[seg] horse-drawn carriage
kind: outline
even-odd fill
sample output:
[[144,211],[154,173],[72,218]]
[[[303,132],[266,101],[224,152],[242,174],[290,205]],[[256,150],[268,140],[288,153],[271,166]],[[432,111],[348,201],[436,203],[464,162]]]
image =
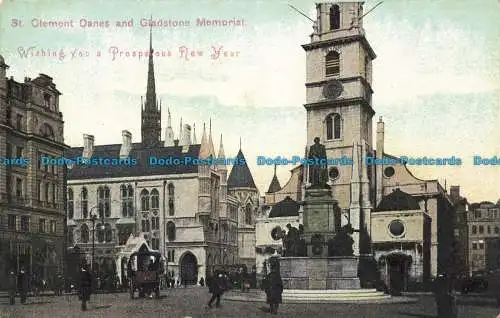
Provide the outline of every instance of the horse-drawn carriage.
[[140,251],[132,254],[130,257],[128,264],[128,276],[130,280],[129,286],[130,296],[133,300],[137,290],[139,297],[152,296],[153,292],[158,300],[160,297],[160,286],[165,267],[160,253],[151,251]]

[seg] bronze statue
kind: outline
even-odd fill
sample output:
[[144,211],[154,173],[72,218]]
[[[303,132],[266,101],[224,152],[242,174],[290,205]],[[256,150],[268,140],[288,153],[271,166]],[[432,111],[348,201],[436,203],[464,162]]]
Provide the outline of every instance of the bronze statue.
[[288,232],[284,241],[285,245],[285,255],[288,256],[297,256],[297,249],[300,238],[299,232],[297,228],[291,226],[291,224],[287,224]]
[[[309,181],[312,187],[326,188],[330,187],[326,184],[327,182],[327,165],[326,160],[327,158],[325,146],[319,143],[320,141],[319,137],[314,138],[314,144],[310,148],[308,158],[314,160],[314,163],[309,165]],[[321,163],[322,160],[325,163]]]

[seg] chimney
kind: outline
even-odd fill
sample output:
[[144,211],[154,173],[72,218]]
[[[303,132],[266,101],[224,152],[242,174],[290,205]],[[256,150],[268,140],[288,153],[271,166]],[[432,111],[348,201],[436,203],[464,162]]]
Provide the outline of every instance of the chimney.
[[384,148],[384,123],[382,120],[382,115],[381,117],[380,115],[378,123],[377,121],[376,143],[376,150],[377,158],[383,158]]
[[450,194],[452,201],[455,201],[459,199],[460,195],[460,186],[450,186]]
[[129,131],[125,130],[123,130],[122,133],[122,145],[120,149],[120,158],[123,159],[128,158],[131,150],[132,148],[132,135]]
[[84,147],[82,156],[86,159],[90,159],[92,156],[94,149],[94,136],[92,135],[85,134],[83,135],[84,141]]
[[191,126],[187,124],[184,124],[182,131],[183,136],[182,138],[183,142],[182,144],[183,146],[187,146],[191,145]]

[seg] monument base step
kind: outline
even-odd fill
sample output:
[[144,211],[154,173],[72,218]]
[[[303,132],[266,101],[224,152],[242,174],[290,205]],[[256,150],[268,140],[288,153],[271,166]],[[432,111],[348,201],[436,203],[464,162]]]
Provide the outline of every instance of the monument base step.
[[310,301],[325,301],[329,300],[334,301],[365,300],[378,300],[385,299],[390,297],[382,292],[372,289],[326,290],[307,290],[289,289],[285,289],[283,292],[282,297],[284,301],[293,301],[297,300]]

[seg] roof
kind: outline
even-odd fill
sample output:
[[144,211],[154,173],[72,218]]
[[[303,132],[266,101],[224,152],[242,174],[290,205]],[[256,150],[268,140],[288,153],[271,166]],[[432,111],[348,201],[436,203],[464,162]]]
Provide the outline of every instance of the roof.
[[277,177],[275,173],[271,182],[268,190],[267,193],[271,193],[278,192],[280,189],[281,191],[281,186]]
[[[68,180],[91,179],[122,177],[129,177],[155,175],[197,173],[199,168],[195,165],[150,165],[149,160],[150,157],[164,158],[172,157],[176,158],[191,157],[198,158],[200,145],[190,145],[187,153],[182,153],[182,146],[163,147],[153,148],[144,148],[141,143],[132,143],[132,149],[129,154],[130,159],[136,159],[136,165],[74,165],[72,169],[68,169]],[[102,158],[119,159],[121,144],[112,144],[108,145],[95,145],[92,157],[96,159]],[[83,147],[69,148],[65,153],[64,157],[68,159],[74,159],[82,156],[83,151]]]
[[375,212],[380,211],[395,211],[416,210],[420,210],[420,206],[418,202],[414,197],[407,193],[402,191],[398,188],[391,193],[383,197],[383,198],[375,210]]
[[244,164],[235,164],[232,168],[227,181],[228,188],[252,188],[257,189],[251,173],[241,149],[240,149],[238,153],[236,158],[237,158],[236,162],[242,162],[243,159]]
[[298,216],[299,214],[299,204],[288,196],[285,199],[275,204],[272,208],[270,213],[269,214],[269,218],[282,217]]

